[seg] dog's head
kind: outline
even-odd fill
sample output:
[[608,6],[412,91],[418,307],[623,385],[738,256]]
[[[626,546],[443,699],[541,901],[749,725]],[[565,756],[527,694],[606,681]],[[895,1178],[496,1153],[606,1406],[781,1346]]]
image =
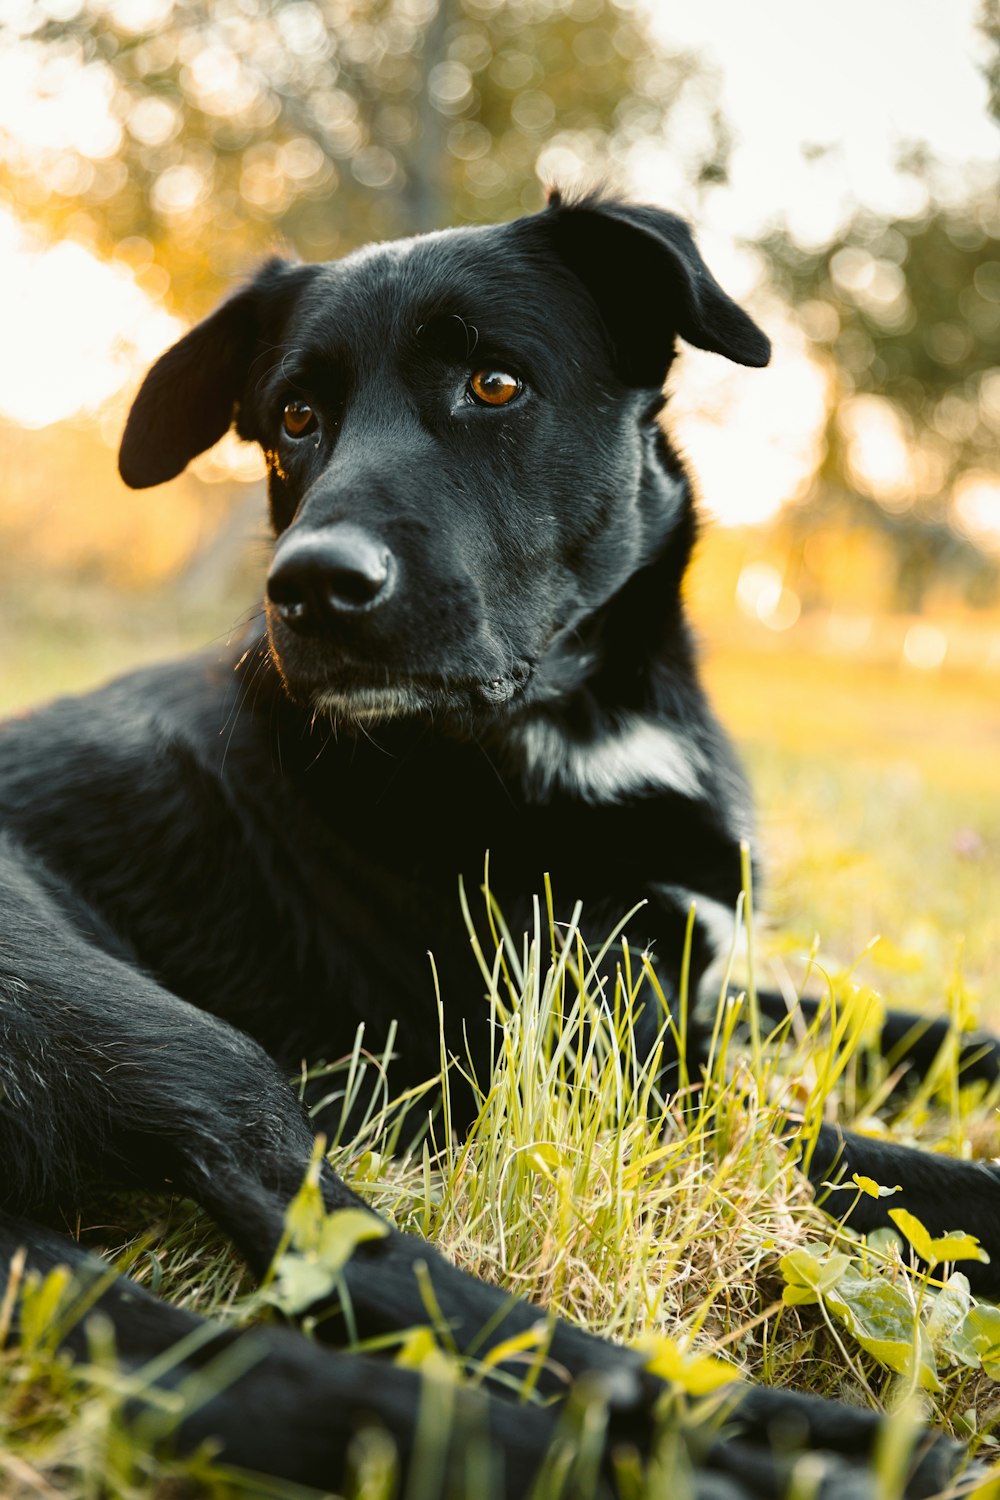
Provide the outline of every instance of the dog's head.
[[235,423],[241,438],[259,442],[267,460],[276,544],[266,589],[270,646],[290,695],[304,704],[354,719],[424,712],[464,722],[549,696],[566,667],[566,646],[639,569],[659,556],[690,502],[680,468],[666,464],[656,416],[676,337],[749,366],[768,362],[769,341],[713,280],[684,221],[664,211],[593,198],[568,205],[554,195],[545,211],[506,225],[453,230],[366,248],[337,263],[299,266],[276,260],[159,359],[139,391],[124,434],[119,464],[126,483],[143,488],[172,478]]

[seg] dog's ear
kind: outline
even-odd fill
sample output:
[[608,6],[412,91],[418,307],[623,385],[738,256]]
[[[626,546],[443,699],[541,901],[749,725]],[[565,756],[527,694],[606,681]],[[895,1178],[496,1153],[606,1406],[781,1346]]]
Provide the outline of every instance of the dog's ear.
[[619,372],[628,385],[661,388],[674,351],[674,336],[743,365],[761,367],[769,362],[771,342],[752,320],[722,289],[705,264],[685,220],[665,210],[594,197],[568,203],[553,191],[546,209],[534,218],[561,259],[586,286],[597,305],[614,350]]
[[119,471],[126,484],[135,489],[158,485],[178,475],[194,457],[213,446],[228,430],[233,421],[258,344],[265,318],[271,323],[280,312],[280,303],[293,297],[303,278],[312,275],[313,266],[294,266],[276,257],[264,265],[253,279],[167,350],[150,369],[130,409],[119,452]]

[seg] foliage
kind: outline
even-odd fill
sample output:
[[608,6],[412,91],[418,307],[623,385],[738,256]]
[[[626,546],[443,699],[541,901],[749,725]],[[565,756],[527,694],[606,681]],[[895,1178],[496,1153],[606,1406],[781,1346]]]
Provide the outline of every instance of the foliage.
[[365,241],[486,218],[502,218],[541,205],[541,177],[619,176],[634,144],[661,139],[678,104],[685,126],[675,146],[691,180],[723,173],[727,138],[694,59],[657,50],[641,13],[625,0],[256,0],[80,0],[27,6],[6,33],[39,97],[76,92],[103,103],[102,122],[74,139],[0,141],[0,184],[31,217],[54,233],[72,233],[135,264],[147,286],[192,310],[204,307],[281,233],[309,259],[332,257]]
[[[818,1305],[834,1338],[839,1340],[837,1325],[847,1336],[849,1346],[857,1346],[885,1369],[906,1377],[915,1386],[940,1395],[944,1371],[979,1370],[994,1380],[998,1372],[998,1320],[995,1308],[973,1301],[966,1276],[954,1271],[943,1281],[933,1279],[932,1269],[901,1276],[900,1242],[893,1234],[880,1230],[851,1254],[820,1243],[807,1244],[781,1259],[781,1269],[785,1284],[782,1299],[785,1306]],[[919,1254],[929,1235],[916,1218],[907,1214]],[[948,1248],[949,1261],[983,1258],[981,1253],[966,1255],[967,1244]],[[956,1235],[949,1238],[969,1241],[974,1237]],[[890,1211],[894,1219],[905,1211]]]

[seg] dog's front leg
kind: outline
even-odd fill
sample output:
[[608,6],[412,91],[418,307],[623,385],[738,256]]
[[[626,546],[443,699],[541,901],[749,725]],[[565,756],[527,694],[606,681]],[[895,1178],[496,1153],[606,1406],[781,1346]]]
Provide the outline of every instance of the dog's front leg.
[[[69,1265],[74,1281],[60,1308],[61,1348],[89,1367],[94,1355],[92,1317],[97,1311],[113,1329],[116,1367],[130,1375],[131,1393],[121,1415],[140,1451],[188,1452],[208,1441],[221,1462],[323,1491],[352,1492],[352,1453],[357,1451],[359,1433],[377,1424],[391,1435],[402,1490],[416,1489],[416,1470],[437,1475],[421,1492],[435,1498],[468,1493],[461,1479],[471,1466],[489,1459],[490,1493],[511,1500],[526,1495],[559,1435],[560,1410],[513,1404],[484,1392],[449,1384],[438,1393],[438,1424],[427,1430],[427,1411],[436,1394],[418,1372],[369,1355],[331,1350],[289,1329],[267,1324],[243,1328],[211,1323],[188,1310],[166,1304],[123,1276],[109,1280],[107,1265],[62,1236],[0,1212],[0,1300],[5,1296],[7,1267],[15,1267],[14,1293],[25,1272],[38,1275]],[[13,1337],[18,1335],[19,1300],[10,1297]],[[610,1486],[600,1486],[594,1500],[610,1500]]]
[[807,1162],[808,1175],[824,1210],[838,1217],[839,1199],[849,1194],[831,1194],[827,1185],[838,1181],[851,1182],[852,1173],[868,1177],[882,1187],[900,1190],[877,1200],[862,1192],[851,1199],[843,1219],[852,1229],[865,1233],[881,1227],[894,1227],[888,1215],[895,1206],[915,1215],[934,1238],[956,1231],[975,1235],[990,1256],[990,1262],[963,1261],[961,1268],[976,1293],[993,1298],[1000,1296],[1000,1167],[994,1164],[964,1161],[825,1125],[820,1127],[815,1147]]
[[265,1271],[281,1238],[286,1206],[300,1185],[312,1150],[312,1131],[299,1103],[274,1063],[256,1042],[221,1020],[185,1002],[129,962],[98,945],[90,913],[66,900],[54,877],[11,842],[0,840],[0,881],[4,888],[4,931],[0,939],[0,1200],[17,1212],[76,1206],[88,1181],[157,1188],[168,1182],[206,1207],[235,1240],[257,1274]]
[[[235,1328],[211,1323],[184,1309],[168,1306],[123,1276],[108,1281],[107,1266],[58,1235],[0,1212],[0,1298],[8,1263],[40,1274],[69,1263],[79,1301],[64,1304],[62,1348],[86,1363],[92,1359],[90,1316],[97,1310],[114,1329],[117,1365],[134,1376],[122,1418],[142,1451],[188,1452],[208,1440],[221,1462],[326,1491],[348,1488],[359,1431],[376,1423],[391,1434],[403,1490],[420,1478],[423,1494],[436,1500],[479,1492],[486,1482],[490,1495],[517,1500],[531,1491],[546,1463],[565,1476],[559,1494],[605,1500],[635,1493],[634,1482],[616,1486],[612,1473],[619,1456],[635,1476],[634,1450],[647,1457],[654,1424],[612,1411],[598,1472],[587,1458],[576,1468],[578,1441],[560,1406],[513,1403],[486,1391],[448,1383],[437,1391],[417,1372],[368,1355],[337,1352],[276,1325]],[[871,1463],[882,1426],[877,1414],[778,1390],[747,1388],[722,1411],[723,1430],[697,1425],[686,1436],[671,1419],[663,1423],[659,1440],[673,1444],[670,1493],[679,1488],[693,1500],[780,1500],[792,1490],[796,1464],[808,1449],[811,1477],[822,1476],[822,1493],[864,1500],[873,1493]],[[939,1492],[953,1479],[962,1451],[945,1439],[919,1446],[904,1492],[912,1500]],[[427,1414],[436,1401],[437,1422],[428,1427]],[[663,1492],[650,1474],[649,1494]]]
[[[989,1297],[1000,1297],[1000,1167],[987,1163],[963,1161],[830,1125],[822,1125],[811,1153],[806,1154],[803,1162],[823,1210],[862,1234],[893,1225],[888,1212],[896,1206],[914,1214],[934,1237],[959,1230],[976,1236],[990,1257],[989,1263],[971,1261],[961,1263],[974,1291]],[[918,1078],[926,1073],[950,1034],[950,1022],[944,1018],[889,1011],[882,1025],[879,1048],[884,1054],[897,1053]],[[986,1032],[960,1037],[959,1064],[960,1078],[993,1084],[999,1075],[1000,1043]],[[868,1177],[882,1187],[899,1190],[877,1200],[866,1194],[833,1194],[830,1184],[851,1183],[852,1174]],[[774,1025],[783,1022],[790,1012],[782,995],[763,990],[757,996],[762,1016]],[[805,997],[795,1005],[807,1025],[814,1023],[822,1003]]]

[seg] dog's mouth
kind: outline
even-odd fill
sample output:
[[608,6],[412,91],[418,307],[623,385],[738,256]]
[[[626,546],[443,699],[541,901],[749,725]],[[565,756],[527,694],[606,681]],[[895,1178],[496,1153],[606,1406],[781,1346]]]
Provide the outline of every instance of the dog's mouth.
[[[362,673],[338,674],[336,680],[312,686],[307,694],[313,711],[337,719],[370,724],[385,719],[447,714],[477,717],[506,708],[523,693],[532,676],[532,664],[526,660],[519,660],[505,673],[489,678],[450,678],[425,674],[386,673],[380,682]],[[293,696],[301,699],[302,693],[293,691]]]

